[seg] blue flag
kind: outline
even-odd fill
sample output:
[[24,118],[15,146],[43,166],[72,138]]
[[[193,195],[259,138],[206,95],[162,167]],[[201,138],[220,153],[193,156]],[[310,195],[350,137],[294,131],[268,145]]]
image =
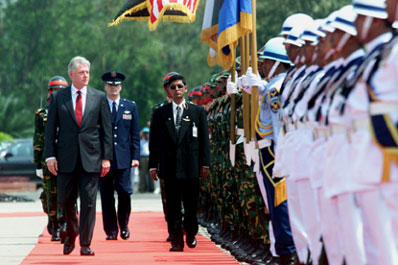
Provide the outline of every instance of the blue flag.
[[229,69],[232,67],[234,60],[234,49],[236,48],[238,39],[243,36],[251,33],[253,29],[252,18],[252,0],[229,0],[223,2],[220,9],[218,17],[217,51],[220,64],[224,69]]

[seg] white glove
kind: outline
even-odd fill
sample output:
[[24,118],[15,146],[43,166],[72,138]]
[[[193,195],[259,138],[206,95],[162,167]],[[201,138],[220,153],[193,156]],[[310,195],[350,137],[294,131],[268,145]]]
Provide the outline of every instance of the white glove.
[[227,92],[229,95],[233,94],[237,94],[238,92],[237,88],[237,84],[236,82],[232,82],[231,80],[231,76],[229,76],[227,80]]
[[238,87],[242,90],[247,86],[247,79],[246,75],[243,75],[239,77],[238,80],[237,85],[238,83]]
[[263,83],[261,79],[261,78],[258,73],[254,74],[252,69],[253,68],[249,67],[246,72],[247,80],[247,85],[251,87],[256,86],[261,86]]
[[264,83],[261,79],[258,73],[256,74],[253,73],[251,67],[249,67],[246,72],[246,74],[241,76],[242,77],[238,79],[238,87],[242,89],[249,94],[251,94],[251,88],[254,86],[260,86],[264,85]]
[[36,169],[36,174],[39,178],[43,179],[43,170],[41,169]]

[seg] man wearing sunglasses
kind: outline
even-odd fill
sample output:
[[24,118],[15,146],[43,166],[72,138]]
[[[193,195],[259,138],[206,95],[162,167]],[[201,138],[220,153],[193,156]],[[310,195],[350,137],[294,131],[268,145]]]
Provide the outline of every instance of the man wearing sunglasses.
[[[156,182],[159,178],[165,181],[168,227],[172,240],[172,246],[169,251],[183,251],[184,246],[183,233],[183,228],[186,234],[186,243],[189,248],[195,248],[197,244],[195,237],[198,231],[197,215],[197,209],[199,189],[199,175],[203,179],[209,176],[210,157],[209,150],[209,138],[206,115],[203,107],[194,105],[185,100],[185,95],[187,92],[187,87],[183,76],[176,74],[170,78],[169,92],[172,96],[173,102],[163,105],[154,112],[150,130],[150,137],[149,146],[150,152],[149,161],[150,175]],[[184,206],[184,217],[181,213],[181,202]]]

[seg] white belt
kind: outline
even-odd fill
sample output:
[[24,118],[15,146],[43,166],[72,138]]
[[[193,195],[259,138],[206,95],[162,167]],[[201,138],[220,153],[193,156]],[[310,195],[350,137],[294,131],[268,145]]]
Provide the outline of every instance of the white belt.
[[286,123],[286,126],[287,132],[294,131],[296,129],[294,125],[295,124],[293,124],[289,122],[290,123]]
[[314,129],[313,132],[314,140],[316,140],[322,137],[326,138],[327,140],[328,134],[328,130],[324,129]]
[[261,149],[262,149],[271,145],[271,140],[267,139],[262,139],[258,141],[257,140],[258,148]]
[[238,128],[236,128],[236,135],[243,135],[244,133],[244,129]]
[[374,103],[370,103],[369,110],[370,114],[373,115],[377,115],[391,113],[397,113],[398,111],[398,103],[394,102],[372,102]]
[[348,132],[347,128],[343,125],[337,124],[332,124],[328,126],[329,130],[329,132],[328,130],[329,136],[337,134],[346,133]]
[[296,130],[297,129],[301,129],[309,127],[308,126],[308,124],[307,123],[299,122],[301,121],[295,123]]
[[370,126],[370,118],[366,117],[367,118],[359,119],[352,120],[352,124],[351,126],[352,132],[355,132],[361,130],[368,130]]

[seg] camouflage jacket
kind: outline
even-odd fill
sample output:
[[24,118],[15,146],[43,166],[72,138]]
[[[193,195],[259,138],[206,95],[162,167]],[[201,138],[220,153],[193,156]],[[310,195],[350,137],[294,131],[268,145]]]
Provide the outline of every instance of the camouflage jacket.
[[46,166],[44,155],[44,147],[45,139],[44,141],[45,130],[45,126],[47,119],[47,108],[39,108],[35,113],[35,128],[33,140],[34,153],[34,157],[33,161],[36,165],[37,170],[38,169],[42,169],[45,165]]

